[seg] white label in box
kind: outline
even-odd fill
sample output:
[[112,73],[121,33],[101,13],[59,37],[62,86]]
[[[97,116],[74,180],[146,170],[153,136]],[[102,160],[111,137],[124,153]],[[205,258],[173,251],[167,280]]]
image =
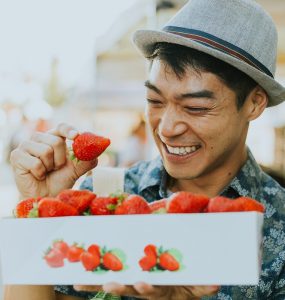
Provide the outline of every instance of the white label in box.
[[[151,215],[90,216],[32,219],[1,219],[1,246],[2,274],[4,284],[91,284],[99,285],[114,281],[124,284],[132,284],[141,280],[156,285],[258,285],[260,270],[260,256],[263,217],[262,213],[252,212],[232,213],[177,214]],[[102,267],[102,256],[100,266],[92,271],[87,271],[81,262],[69,262],[65,257],[62,266],[54,267],[50,266],[44,258],[45,251],[53,245],[53,241],[60,239],[71,245],[76,242],[86,248],[94,243],[106,251],[112,251],[120,257],[122,266],[116,271]],[[152,245],[178,255],[179,267],[172,271],[164,269],[157,265],[149,271],[144,271],[139,262],[145,255],[144,250],[147,245]]]

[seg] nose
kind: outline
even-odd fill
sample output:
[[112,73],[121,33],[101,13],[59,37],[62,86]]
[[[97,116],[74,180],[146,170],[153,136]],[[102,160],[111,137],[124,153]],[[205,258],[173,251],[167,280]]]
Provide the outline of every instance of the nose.
[[173,106],[169,106],[164,112],[160,119],[160,122],[158,128],[159,135],[165,137],[165,138],[169,138],[181,135],[182,134],[187,130],[187,125],[183,120],[180,113]]

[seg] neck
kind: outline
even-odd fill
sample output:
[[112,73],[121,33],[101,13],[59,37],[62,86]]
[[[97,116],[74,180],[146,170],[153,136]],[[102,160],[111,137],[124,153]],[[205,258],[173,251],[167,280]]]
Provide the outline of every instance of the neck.
[[168,184],[169,187],[172,192],[183,191],[188,191],[194,193],[207,195],[209,197],[214,197],[220,194],[224,189],[230,183],[247,160],[247,151],[245,147],[241,154],[239,159],[235,156],[231,157],[222,165],[206,174],[194,179],[178,179],[170,178]]

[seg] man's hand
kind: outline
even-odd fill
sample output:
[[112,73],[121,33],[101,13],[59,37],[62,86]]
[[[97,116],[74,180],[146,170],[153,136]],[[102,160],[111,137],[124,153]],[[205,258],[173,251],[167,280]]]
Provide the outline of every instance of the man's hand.
[[103,290],[108,293],[116,295],[123,296],[135,297],[140,299],[155,300],[197,300],[204,296],[210,296],[216,294],[220,288],[217,286],[154,286],[147,284],[143,282],[139,282],[131,286],[127,286],[116,283],[109,283],[102,286],[87,286],[75,285],[74,289],[78,291],[84,291],[93,292]]
[[68,157],[68,150],[66,144],[66,139],[72,140],[79,134],[77,130],[66,124],[59,124],[56,128],[44,133],[36,132],[31,139],[20,144],[11,154],[10,158],[14,173],[16,183],[22,198],[35,197],[54,196],[58,194],[61,190],[71,188],[79,177],[97,165],[97,159],[86,162],[81,161],[77,163],[72,161]]

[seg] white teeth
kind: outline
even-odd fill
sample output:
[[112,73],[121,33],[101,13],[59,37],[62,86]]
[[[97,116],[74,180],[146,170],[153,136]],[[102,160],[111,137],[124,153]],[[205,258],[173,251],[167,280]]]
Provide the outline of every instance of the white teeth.
[[166,145],[168,151],[173,154],[180,155],[185,155],[195,151],[200,147],[198,146],[193,146],[189,147],[191,146],[183,147],[173,147]]

